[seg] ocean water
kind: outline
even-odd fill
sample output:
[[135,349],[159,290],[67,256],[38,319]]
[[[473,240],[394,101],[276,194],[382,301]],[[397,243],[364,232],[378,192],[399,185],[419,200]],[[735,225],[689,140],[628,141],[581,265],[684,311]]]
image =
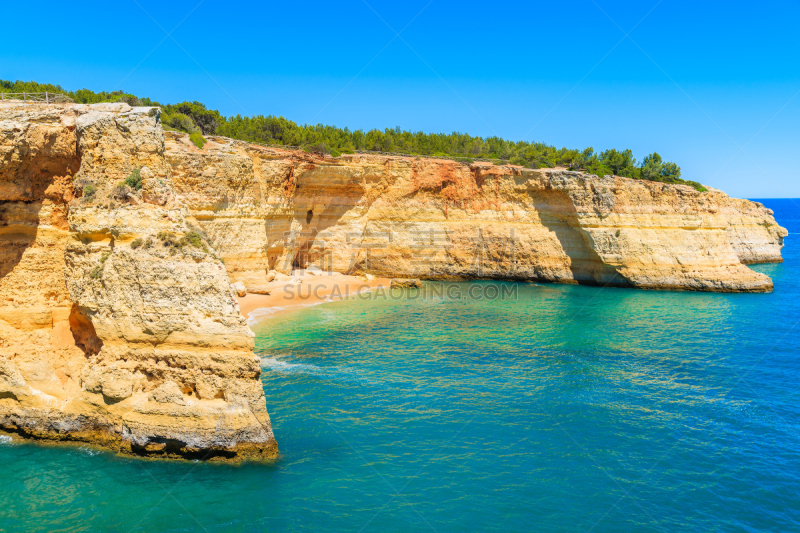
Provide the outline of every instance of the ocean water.
[[0,442],[0,531],[544,531],[549,532],[800,531],[800,246],[800,200],[764,200],[788,231],[783,263],[752,267],[773,277],[775,289],[771,294],[703,294],[557,285],[505,284],[506,297],[493,299],[489,283],[458,284],[439,296],[428,283],[429,298],[334,302],[274,316],[256,325],[258,351],[263,359],[263,383],[282,457],[273,464],[228,465],[136,460],[90,449]]

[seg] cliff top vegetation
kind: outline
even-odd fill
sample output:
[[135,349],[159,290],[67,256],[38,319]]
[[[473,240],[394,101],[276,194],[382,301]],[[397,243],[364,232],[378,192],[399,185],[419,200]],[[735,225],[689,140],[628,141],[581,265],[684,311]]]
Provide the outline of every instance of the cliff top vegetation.
[[133,106],[156,106],[162,109],[161,119],[165,129],[191,133],[193,142],[202,148],[202,135],[218,135],[251,142],[303,147],[307,151],[337,156],[343,153],[353,153],[357,150],[391,152],[415,155],[454,157],[469,163],[473,158],[492,159],[498,164],[513,164],[531,168],[548,168],[559,166],[600,175],[613,175],[660,182],[690,185],[700,191],[707,190],[699,182],[681,179],[681,168],[676,163],[664,161],[658,153],[648,154],[640,163],[635,159],[631,150],[608,149],[597,153],[592,147],[581,150],[555,147],[544,143],[506,140],[495,136],[483,138],[463,133],[429,133],[405,131],[399,127],[365,131],[326,125],[300,125],[285,118],[271,115],[245,116],[237,115],[227,117],[197,101],[163,105],[150,99],[119,91],[109,92],[96,92],[86,89],[70,91],[58,85],[19,81],[0,80],[0,92],[50,92],[64,94],[77,103],[125,102]]

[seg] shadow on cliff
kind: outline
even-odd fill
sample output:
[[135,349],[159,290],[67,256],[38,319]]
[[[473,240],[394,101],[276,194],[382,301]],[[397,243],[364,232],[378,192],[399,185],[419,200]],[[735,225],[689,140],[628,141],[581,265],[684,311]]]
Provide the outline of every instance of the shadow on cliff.
[[25,252],[33,243],[36,237],[36,230],[24,231],[20,228],[8,227],[3,218],[3,205],[0,205],[0,286],[2,286],[3,281],[16,267],[22,259]]
[[552,232],[562,249],[569,259],[568,267],[574,281],[580,284],[630,287],[630,284],[617,271],[614,267],[606,265],[590,244],[589,237],[581,228],[573,201],[566,192],[554,190],[530,192],[533,204],[540,216],[542,224]]
[[85,309],[81,308],[77,304],[73,304],[69,317],[69,323],[75,344],[88,356],[98,354],[103,346],[103,342],[97,335],[93,324]]
[[[72,177],[79,171],[81,160],[76,148],[77,144],[73,133],[64,131],[48,132],[41,137],[31,136],[39,141],[28,143],[27,139],[13,147],[23,155],[18,166],[0,169],[0,290],[22,260],[27,250],[35,245],[40,224],[44,223],[62,230],[68,230],[67,216],[73,195]],[[42,215],[46,217],[45,221],[41,220]]]
[[291,215],[270,220],[266,229],[268,242],[275,242],[282,239],[284,243],[290,243],[291,265],[278,265],[279,254],[275,252],[268,254],[268,270],[289,266],[293,269],[306,267],[313,263],[323,269],[333,266],[327,263],[330,259],[325,242],[318,236],[329,228],[337,225],[343,216],[357,205],[364,195],[364,187],[359,183],[334,183],[324,180],[325,172],[314,172],[322,167],[315,167],[294,175],[295,183],[294,189],[289,200]]
[[[301,225],[302,231],[297,242],[292,263],[292,268],[305,268],[312,263],[323,269],[333,266],[326,263],[329,259],[327,254],[329,253],[323,240],[319,238],[319,234],[329,228],[337,225],[339,221],[351,207],[336,205],[329,205],[322,208],[317,207],[316,212],[312,203],[300,208],[294,218],[295,222]],[[306,206],[311,207],[304,211]]]

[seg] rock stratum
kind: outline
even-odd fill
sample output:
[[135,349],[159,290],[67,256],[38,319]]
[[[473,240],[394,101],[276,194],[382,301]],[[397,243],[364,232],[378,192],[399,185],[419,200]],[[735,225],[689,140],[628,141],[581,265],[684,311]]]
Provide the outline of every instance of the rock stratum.
[[[0,108],[0,428],[27,437],[94,443],[123,452],[146,455],[212,459],[273,458],[278,453],[260,380],[260,360],[254,353],[254,336],[240,312],[222,261],[207,243],[181,245],[195,223],[173,190],[162,128],[157,124],[158,112],[124,105],[5,105]],[[140,191],[119,184],[137,168],[143,181]]]
[[[279,453],[267,410],[253,338],[230,287],[264,294],[276,274],[309,268],[396,278],[529,280],[660,289],[748,292],[772,290],[771,279],[746,267],[747,263],[780,261],[785,231],[762,204],[683,186],[566,171],[380,155],[346,155],[335,159],[215,137],[199,150],[185,134],[163,131],[156,108],[132,108],[125,104],[55,105],[0,103],[0,429],[26,437],[93,443],[130,454],[229,460],[274,458]],[[141,177],[141,189],[122,183],[134,172]]]
[[199,151],[183,133],[166,132],[166,156],[174,190],[225,261],[229,276],[252,291],[268,283],[269,271],[288,272],[313,265],[324,270],[407,278],[440,279],[500,279],[593,284],[655,289],[754,292],[772,290],[770,277],[747,268],[747,263],[780,262],[785,230],[776,223],[771,210],[756,202],[731,198],[718,189],[700,192],[691,187],[609,176],[601,177],[559,169],[531,169],[485,163],[463,164],[453,161],[363,154],[321,159],[302,152],[276,149],[215,137]]

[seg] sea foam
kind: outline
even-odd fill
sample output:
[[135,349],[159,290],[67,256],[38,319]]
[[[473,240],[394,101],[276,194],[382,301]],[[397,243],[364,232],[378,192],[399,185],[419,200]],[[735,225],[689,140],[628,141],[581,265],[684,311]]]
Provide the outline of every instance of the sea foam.
[[261,357],[261,364],[262,368],[271,370],[282,373],[302,373],[317,374],[323,372],[322,368],[311,364],[295,363],[290,363],[269,357]]

